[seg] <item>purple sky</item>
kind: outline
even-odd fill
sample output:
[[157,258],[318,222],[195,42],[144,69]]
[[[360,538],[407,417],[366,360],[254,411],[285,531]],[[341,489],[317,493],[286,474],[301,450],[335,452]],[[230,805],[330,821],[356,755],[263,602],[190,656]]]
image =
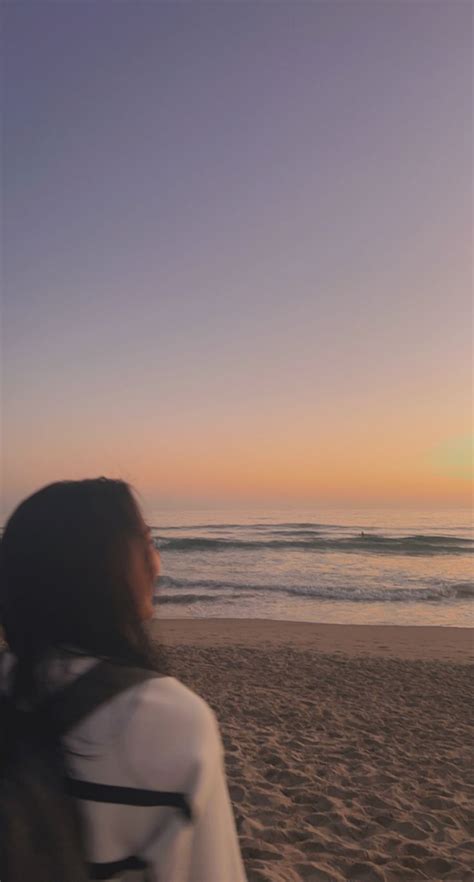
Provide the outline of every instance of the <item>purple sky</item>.
[[[288,3],[40,2],[4,3],[3,214],[3,421],[5,510],[45,481],[96,474],[123,474],[153,499],[201,498],[233,499],[240,481],[259,499],[280,492],[286,498],[303,496],[304,472],[292,472],[291,463],[307,464],[308,485],[318,498],[318,461],[324,471],[333,462],[327,450],[340,451],[355,498],[369,462],[378,462],[378,499],[389,499],[394,486],[393,457],[401,453],[407,484],[421,500],[459,501],[466,491],[429,466],[438,445],[457,443],[468,432],[471,348],[470,319],[471,239],[472,6],[466,2],[364,2]],[[260,485],[261,463],[268,463],[268,474]]]

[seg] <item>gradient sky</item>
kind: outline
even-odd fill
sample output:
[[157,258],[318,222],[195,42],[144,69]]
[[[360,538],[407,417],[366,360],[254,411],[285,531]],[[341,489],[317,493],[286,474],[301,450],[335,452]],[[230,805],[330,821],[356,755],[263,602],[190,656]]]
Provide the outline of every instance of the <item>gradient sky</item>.
[[471,430],[472,60],[472,5],[468,2],[381,2],[112,2],[20,2],[3,4],[3,218],[2,403],[4,511],[39,486],[54,479],[105,474],[129,479],[153,504],[250,501],[463,505],[469,500],[467,447]]

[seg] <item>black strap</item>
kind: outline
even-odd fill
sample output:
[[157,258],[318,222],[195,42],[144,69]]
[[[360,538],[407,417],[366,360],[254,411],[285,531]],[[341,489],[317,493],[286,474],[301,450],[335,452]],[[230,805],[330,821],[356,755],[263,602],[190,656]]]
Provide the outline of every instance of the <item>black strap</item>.
[[143,869],[147,868],[147,863],[134,855],[124,859],[112,862],[90,863],[88,866],[90,878],[96,880],[106,880],[118,873],[124,873],[126,870]]
[[76,798],[98,802],[136,806],[161,806],[174,807],[180,809],[189,821],[192,817],[191,808],[186,798],[182,793],[135,788],[103,784],[68,778],[66,782],[66,793]]
[[136,667],[128,667],[103,660],[81,675],[74,681],[46,698],[34,712],[37,724],[41,727],[42,721],[49,729],[53,728],[57,736],[61,736],[105,702],[122,692],[149,679],[162,676],[156,672]]

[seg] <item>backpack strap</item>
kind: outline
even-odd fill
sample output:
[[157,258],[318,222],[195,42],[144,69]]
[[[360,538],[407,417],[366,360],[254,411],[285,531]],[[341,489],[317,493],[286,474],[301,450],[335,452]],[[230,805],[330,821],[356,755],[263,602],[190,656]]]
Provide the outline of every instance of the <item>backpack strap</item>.
[[[64,735],[71,728],[105,702],[124,691],[150,679],[159,678],[163,676],[157,672],[136,667],[129,667],[103,660],[99,662],[92,668],[81,675],[72,683],[59,690],[43,701],[34,713],[35,720],[31,721],[33,726],[43,727],[59,736]],[[187,798],[184,794],[101,784],[67,777],[65,781],[66,793],[78,799],[134,806],[167,806],[179,809],[188,821],[192,821],[192,811]]]
[[157,672],[136,667],[126,667],[103,659],[71,683],[55,692],[42,701],[34,712],[35,722],[39,727],[45,726],[50,732],[52,728],[56,736],[62,736],[105,702],[124,691],[149,679],[161,677]]

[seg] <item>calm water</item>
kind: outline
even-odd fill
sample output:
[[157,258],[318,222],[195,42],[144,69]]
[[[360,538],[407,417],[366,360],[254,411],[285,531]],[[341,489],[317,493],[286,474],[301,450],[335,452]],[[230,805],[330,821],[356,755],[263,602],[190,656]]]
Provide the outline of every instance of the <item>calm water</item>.
[[235,511],[153,512],[149,518],[154,538],[162,558],[162,575],[157,586],[156,615],[162,617],[218,617],[261,618],[319,622],[462,626],[474,627],[473,523],[470,510],[441,512],[379,510],[280,509],[246,513]]

